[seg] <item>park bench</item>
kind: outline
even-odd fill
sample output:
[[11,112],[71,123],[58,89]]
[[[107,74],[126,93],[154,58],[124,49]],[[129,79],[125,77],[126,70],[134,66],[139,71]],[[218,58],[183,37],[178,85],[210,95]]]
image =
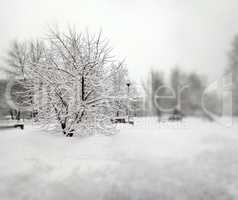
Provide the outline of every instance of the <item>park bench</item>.
[[134,125],[134,121],[131,119],[129,119],[129,121],[127,116],[123,116],[119,117],[115,117],[111,119],[112,123],[127,123],[133,125]]
[[174,114],[170,116],[168,120],[171,121],[182,121],[183,116],[181,115],[175,114],[177,115]]
[[183,115],[181,111],[176,108],[168,119],[170,121],[182,121],[183,117]]
[[22,131],[24,128],[24,123],[16,121],[6,120],[8,121],[4,120],[0,120],[0,130],[15,128],[20,128]]

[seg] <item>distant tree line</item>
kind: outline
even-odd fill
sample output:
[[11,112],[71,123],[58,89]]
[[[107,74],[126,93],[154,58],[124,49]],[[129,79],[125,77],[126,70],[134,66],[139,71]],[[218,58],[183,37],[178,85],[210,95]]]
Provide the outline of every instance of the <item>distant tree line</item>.
[[[232,116],[238,116],[238,35],[234,37],[228,57],[229,63],[224,72],[223,76],[219,78],[212,83],[209,83],[207,77],[204,75],[199,74],[195,72],[189,73],[184,72],[177,66],[170,72],[169,80],[165,80],[163,72],[156,70],[151,70],[147,80],[142,83],[145,95],[145,104],[144,113],[147,115],[156,115],[160,117],[164,114],[171,113],[173,109],[179,109],[184,115],[205,117],[212,120],[212,117],[204,110],[207,110],[211,113],[220,116],[226,114],[226,107],[231,107]],[[224,90],[232,92],[231,101],[229,101],[230,96],[225,94]],[[155,94],[166,98],[155,98]],[[160,89],[158,95],[158,87]]]
[[194,72],[192,73],[186,73],[182,71],[179,67],[175,67],[170,74],[169,80],[165,81],[164,75],[161,71],[151,70],[147,81],[143,82],[143,86],[146,96],[145,100],[148,113],[146,114],[152,115],[156,115],[160,117],[164,114],[172,113],[176,109],[180,111],[185,115],[196,116],[201,116],[205,115],[201,107],[201,103],[202,95],[206,85],[206,79],[202,76]]

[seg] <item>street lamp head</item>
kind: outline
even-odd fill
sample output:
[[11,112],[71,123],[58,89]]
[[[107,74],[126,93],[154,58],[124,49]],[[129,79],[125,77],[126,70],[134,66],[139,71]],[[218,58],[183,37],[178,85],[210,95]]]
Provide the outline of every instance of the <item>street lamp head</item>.
[[128,80],[126,84],[128,88],[131,84],[130,80],[129,82]]

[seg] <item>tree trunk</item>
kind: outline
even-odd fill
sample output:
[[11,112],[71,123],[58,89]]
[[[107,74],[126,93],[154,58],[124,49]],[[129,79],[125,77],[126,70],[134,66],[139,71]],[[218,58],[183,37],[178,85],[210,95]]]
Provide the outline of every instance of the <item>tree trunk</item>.
[[18,120],[20,120],[21,112],[22,111],[18,110],[16,116],[16,120],[20,121]]
[[65,132],[66,124],[67,123],[60,121],[60,124],[64,135],[66,135],[66,130]]
[[84,99],[85,93],[85,83],[84,76],[82,76],[81,87],[82,97],[82,101],[84,101],[85,97]]
[[10,112],[11,120],[14,120],[14,114],[12,109],[10,109]]

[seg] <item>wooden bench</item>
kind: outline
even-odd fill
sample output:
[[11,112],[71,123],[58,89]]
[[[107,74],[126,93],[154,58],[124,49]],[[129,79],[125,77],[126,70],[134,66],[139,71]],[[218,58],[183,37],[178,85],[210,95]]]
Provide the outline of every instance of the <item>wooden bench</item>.
[[0,125],[0,130],[5,129],[18,128],[20,128],[22,131],[24,128],[24,124],[14,124],[12,125]]
[[134,121],[132,120],[127,120],[127,117],[116,117],[110,120],[112,121],[110,122],[115,123],[127,123],[133,125],[134,125]]
[[179,114],[170,116],[168,120],[171,121],[182,121],[183,117],[182,115],[177,115]]

